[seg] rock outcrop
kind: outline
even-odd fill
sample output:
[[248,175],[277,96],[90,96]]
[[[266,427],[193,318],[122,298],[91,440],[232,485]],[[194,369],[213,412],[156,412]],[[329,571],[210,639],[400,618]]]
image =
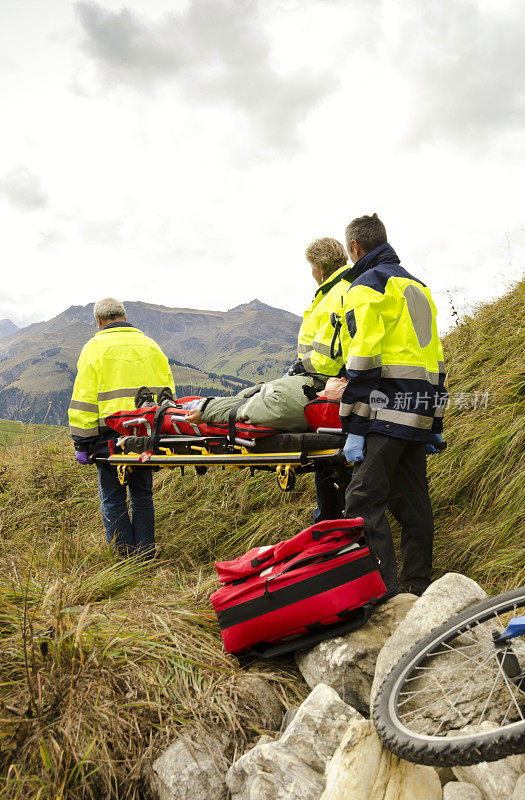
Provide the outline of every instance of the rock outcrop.
[[362,718],[358,712],[343,702],[334,690],[320,683],[311,693],[299,708],[280,739],[275,742],[258,745],[248,752],[232,765],[227,775],[227,785],[231,793],[232,800],[318,800],[324,788],[326,767],[352,720]]
[[[296,654],[296,661],[312,692],[300,707],[290,709],[281,722],[281,705],[267,693],[274,691],[264,682],[250,675],[235,679],[247,683],[265,726],[269,730],[282,726],[276,739],[263,735],[257,745],[240,757],[228,770],[226,781],[232,800],[525,800],[525,756],[513,756],[503,760],[471,766],[436,769],[400,759],[383,746],[372,723],[359,712],[367,712],[386,674],[414,644],[452,616],[485,599],[486,594],[477,583],[461,575],[450,573],[431,585],[422,597],[399,595],[377,609],[372,620],[356,632],[324,642],[311,650]],[[469,732],[468,723],[483,713],[482,729],[495,727],[485,698],[490,697],[496,709],[509,699],[499,695],[488,672],[491,687],[484,687],[482,670],[472,681],[472,665],[479,642],[481,654],[493,640],[490,626],[476,626],[463,634],[469,658],[451,648],[433,657],[430,701],[426,698],[425,673],[417,679],[423,682],[416,694],[423,730],[435,730],[437,722],[452,713],[451,708],[435,694],[436,676],[438,686],[446,686],[452,679],[456,688],[460,686],[460,702],[453,705],[453,728]],[[221,800],[224,795],[219,788],[208,796]],[[406,706],[410,713],[411,696]],[[172,800],[171,794],[160,800]]]
[[482,796],[478,789],[472,784],[459,781],[450,782],[445,785],[443,791],[443,800],[482,800]]
[[276,693],[269,682],[249,673],[237,675],[232,679],[232,685],[235,689],[235,694],[240,708],[248,707],[256,712],[259,726],[265,730],[276,731],[280,728],[283,717],[283,709]]
[[465,767],[453,767],[453,771],[459,781],[467,782],[477,787],[481,794],[483,800],[509,800],[513,795],[519,779],[525,775],[525,755],[517,755],[493,762],[483,762],[476,765]]
[[[228,735],[211,733],[207,735],[190,730],[173,743],[153,764],[151,785],[159,800],[223,800],[227,795],[226,774],[231,762],[226,755],[230,742]],[[282,706],[276,693],[270,684],[262,678],[249,674],[234,675],[231,684],[239,705],[239,710],[246,708],[256,712],[261,727],[271,731],[279,730],[283,715]],[[259,746],[273,741],[272,737],[265,735],[260,737]]]
[[447,621],[450,617],[485,599],[488,595],[475,581],[456,573],[449,573],[432,584],[412,606],[393,634],[386,642],[378,656],[370,701],[372,707],[378,690],[386,676],[403,655],[418,641],[428,634],[431,630]]
[[350,724],[343,739],[329,765],[327,773],[326,788],[320,800],[394,800],[441,800],[442,795],[441,783],[436,771],[430,767],[413,764],[398,758],[383,747],[371,722],[362,718],[355,718]]
[[206,736],[187,733],[168,748],[154,763],[152,769],[151,786],[159,800],[225,800],[227,792],[225,778],[229,764],[224,753],[230,741],[227,737],[210,734]]
[[310,650],[297,652],[295,658],[297,664],[307,684],[313,689],[318,683],[324,683],[334,688],[344,701],[358,709],[361,713],[368,714],[370,695],[378,655],[386,641],[392,634],[418,598],[411,594],[400,594],[375,609],[373,616],[363,627],[349,634],[324,641]]
[[518,780],[514,789],[511,800],[525,800],[525,772]]

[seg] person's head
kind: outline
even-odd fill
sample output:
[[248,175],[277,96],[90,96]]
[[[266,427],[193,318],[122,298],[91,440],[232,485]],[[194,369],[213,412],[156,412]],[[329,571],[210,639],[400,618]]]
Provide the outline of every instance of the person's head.
[[311,267],[314,279],[320,284],[329,278],[331,274],[347,264],[348,257],[343,245],[335,239],[327,237],[315,240],[309,244],[305,251],[305,256]]
[[126,313],[125,308],[122,302],[113,298],[105,298],[95,303],[94,310],[94,316],[97,324],[100,329],[105,327],[112,322],[122,321],[126,321]]
[[376,213],[369,216],[365,215],[350,222],[346,229],[346,243],[349,256],[351,260],[354,264],[366,254],[380,245],[387,242],[386,228]]
[[324,389],[320,392],[318,396],[333,400],[340,401],[344,390],[347,384],[347,380],[342,378],[330,377],[327,382]]

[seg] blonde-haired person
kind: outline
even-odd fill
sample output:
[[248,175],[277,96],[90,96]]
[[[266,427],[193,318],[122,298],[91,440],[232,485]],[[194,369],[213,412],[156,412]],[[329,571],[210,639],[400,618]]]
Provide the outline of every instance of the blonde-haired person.
[[[352,265],[348,266],[348,255],[343,245],[336,239],[328,237],[313,240],[305,249],[305,256],[313,277],[318,286],[311,304],[305,311],[298,337],[298,359],[288,372],[289,375],[308,374],[316,379],[316,387],[318,392],[330,377],[342,377],[346,375],[344,360],[341,355],[338,336],[342,311],[343,299],[351,284]],[[343,517],[344,487],[339,476],[332,471],[324,469],[315,473],[317,507],[314,513],[314,522]]]
[[326,381],[328,377],[334,377],[344,373],[344,364],[336,349],[331,346],[334,336],[333,315],[338,313],[342,307],[342,300],[351,283],[348,276],[351,269],[347,263],[348,256],[344,247],[338,240],[328,237],[313,240],[305,250],[306,259],[311,269],[312,275],[318,286],[311,304],[305,311],[298,337],[298,359],[290,370],[290,374],[305,372]]

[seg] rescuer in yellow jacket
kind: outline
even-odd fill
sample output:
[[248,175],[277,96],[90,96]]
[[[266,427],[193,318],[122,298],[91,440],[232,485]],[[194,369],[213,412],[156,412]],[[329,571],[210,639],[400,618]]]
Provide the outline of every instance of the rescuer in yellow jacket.
[[333,238],[326,237],[314,241],[306,248],[305,255],[318,286],[312,304],[305,310],[298,337],[298,360],[290,370],[290,374],[305,372],[311,375],[319,376],[325,381],[328,377],[343,376],[345,371],[341,352],[337,350],[337,336],[334,340],[333,314],[340,316],[343,298],[352,282],[349,276],[352,268],[347,265],[347,254],[342,244]]
[[352,479],[346,491],[345,517],[363,517],[370,546],[380,561],[380,570],[388,590],[393,596],[399,589],[395,552],[385,511],[388,507],[402,526],[400,578],[402,588],[421,594],[429,584],[432,566],[433,521],[426,472],[426,453],[436,452],[444,446],[441,438],[443,414],[448,398],[442,349],[437,330],[435,305],[428,287],[401,267],[399,259],[387,240],[385,226],[375,214],[353,220],[346,230],[347,248],[354,265],[352,284],[344,299],[340,338],[348,381],[342,397],[340,409],[342,428],[348,434],[344,450],[347,460],[354,463]]
[[[110,297],[95,303],[94,314],[99,332],[85,344],[78,360],[77,373],[69,409],[70,432],[75,444],[75,457],[78,464],[87,465],[92,454],[105,455],[108,440],[115,437],[115,432],[105,426],[105,418],[117,410],[135,408],[135,396],[140,388],[150,392],[151,399],[165,387],[174,390],[173,378],[167,358],[156,343],[126,321],[126,312],[122,303]],[[154,515],[151,469],[143,468],[132,472],[128,484],[130,499],[130,514],[127,509],[126,490],[119,482],[116,467],[97,461],[99,491],[103,519],[108,543],[112,544],[118,555],[142,555],[151,558],[154,553]]]
[[[290,375],[305,373],[318,379],[318,392],[329,377],[345,376],[345,366],[338,335],[343,299],[351,283],[351,267],[347,265],[348,256],[342,244],[334,238],[326,237],[314,241],[306,248],[305,255],[318,288],[310,306],[305,310],[298,337],[298,360],[289,371]],[[341,517],[344,504],[344,484],[339,473],[331,469],[318,468],[315,473],[315,481],[317,505],[313,515],[314,522]]]

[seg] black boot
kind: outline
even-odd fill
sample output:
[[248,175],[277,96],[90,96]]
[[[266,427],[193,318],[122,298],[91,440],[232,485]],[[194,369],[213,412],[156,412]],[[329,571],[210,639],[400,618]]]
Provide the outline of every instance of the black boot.
[[147,386],[143,386],[138,389],[134,399],[135,404],[135,408],[139,408],[145,406],[151,406],[155,405],[155,402],[153,394]]
[[164,402],[168,400],[173,402],[173,394],[170,388],[166,386],[162,388],[159,392],[157,396],[157,404],[160,406]]

